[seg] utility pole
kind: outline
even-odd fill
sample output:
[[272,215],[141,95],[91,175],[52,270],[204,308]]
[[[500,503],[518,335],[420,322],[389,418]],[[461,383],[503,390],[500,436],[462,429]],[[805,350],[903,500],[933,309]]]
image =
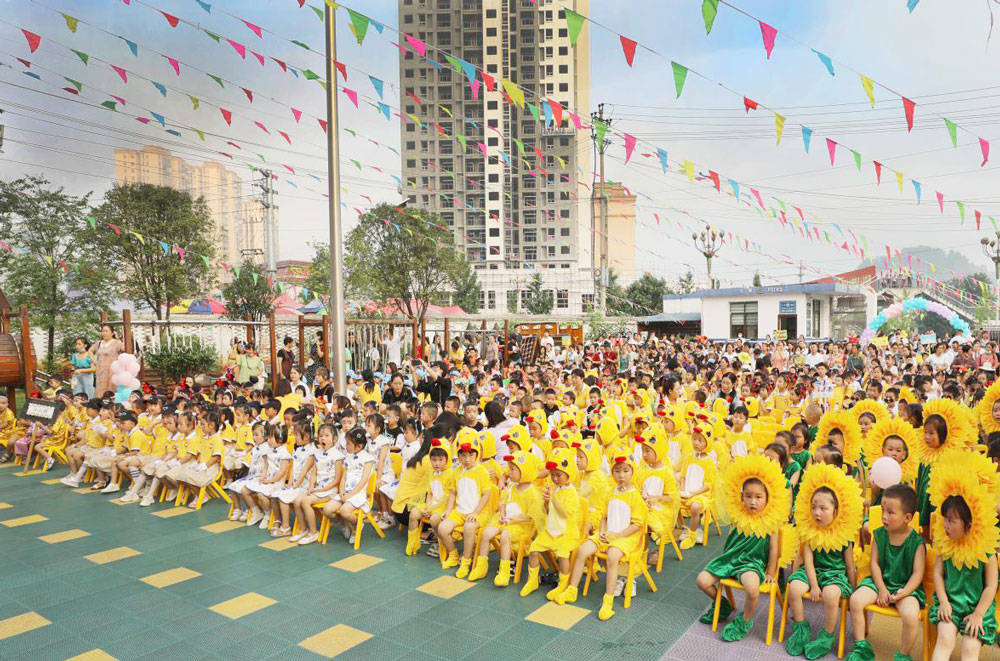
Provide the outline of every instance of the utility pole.
[[264,227],[266,272],[268,276],[274,277],[276,272],[276,255],[277,237],[274,213],[277,207],[274,202],[274,196],[276,192],[273,182],[273,172],[266,169],[257,169],[261,179],[254,183],[260,188],[259,202],[264,211]]
[[336,57],[336,39],[335,4],[330,2],[325,4],[327,104],[327,112],[329,227],[330,267],[330,295],[328,308],[331,319],[332,338],[324,338],[324,342],[328,343],[334,374],[335,392],[346,395],[346,363],[345,359],[346,339],[344,311],[343,270],[343,255],[340,196],[341,192],[340,177],[337,73],[334,64]]
[[803,279],[803,274],[804,264],[803,260],[800,259],[799,263],[798,272],[798,279],[799,283],[802,283]]
[[[609,283],[608,250],[608,200],[605,189],[605,152],[611,141],[606,138],[599,140],[595,128],[598,121],[609,127],[612,120],[604,115],[604,103],[599,103],[597,112],[591,114],[592,122],[592,138],[599,156],[599,167],[600,191],[598,196],[596,187],[592,186],[591,222],[592,228],[592,248],[591,255],[593,264],[594,254],[594,242],[599,241],[599,285],[598,308],[602,314],[606,314],[607,308],[607,291]],[[594,211],[594,202],[596,198],[600,200],[599,221],[600,230],[595,232]]]

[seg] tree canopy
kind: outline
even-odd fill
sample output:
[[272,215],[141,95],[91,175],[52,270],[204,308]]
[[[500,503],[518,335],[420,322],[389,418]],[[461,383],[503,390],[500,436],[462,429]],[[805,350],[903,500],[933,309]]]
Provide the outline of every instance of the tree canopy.
[[261,321],[267,318],[272,308],[272,302],[275,296],[261,267],[247,259],[239,266],[233,268],[233,280],[222,288],[222,293],[227,310],[226,317],[233,320],[243,320],[248,318],[254,321]]
[[551,313],[554,305],[554,299],[552,291],[543,289],[543,284],[541,275],[536,272],[528,282],[526,299],[523,307],[527,313],[537,315],[546,315]]

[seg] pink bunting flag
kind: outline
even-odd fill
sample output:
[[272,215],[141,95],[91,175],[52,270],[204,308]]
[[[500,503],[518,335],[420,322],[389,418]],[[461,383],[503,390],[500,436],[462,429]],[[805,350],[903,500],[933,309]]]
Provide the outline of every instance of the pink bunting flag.
[[180,72],[179,69],[179,61],[169,56],[163,55],[168,61],[178,76]]
[[756,189],[751,188],[751,192],[754,197],[758,203],[762,210],[766,210],[766,208],[759,193]]
[[482,85],[481,81],[477,78],[472,81],[471,88],[471,92],[473,100],[478,100],[479,92]]
[[246,57],[246,47],[240,43],[227,38],[226,41],[238,52],[245,61]]
[[915,103],[905,97],[901,97],[904,108],[904,112],[907,124],[908,132],[912,130],[914,117]]
[[251,50],[252,55],[258,60],[261,66],[265,66],[265,59],[263,55],[254,51]]
[[484,158],[487,157],[487,149],[486,145],[482,142],[481,141],[477,143],[479,148],[483,154]]
[[758,107],[758,103],[744,96],[743,100],[745,111],[748,114],[750,110],[756,110]]
[[834,140],[827,138],[826,142],[830,158],[831,166],[833,166],[835,162],[835,157],[837,144]]
[[761,21],[759,21],[760,27],[767,59],[769,59],[773,50],[777,33],[777,30],[773,27]]
[[291,144],[291,142],[290,138],[288,134],[282,131],[278,130],[277,132],[289,143],[287,144]]
[[624,143],[626,155],[625,162],[626,166],[629,161],[634,149],[636,145],[637,139],[633,136],[629,134],[624,134]]
[[979,141],[983,158],[981,165],[981,167],[987,163],[989,156],[989,142],[982,138],[979,138]]
[[347,82],[348,76],[346,66],[344,63],[338,61],[334,61],[334,65],[336,69],[341,75],[344,81]]
[[328,125],[326,120],[320,119],[318,118],[317,120],[320,126],[324,133],[328,132],[327,131],[327,127]]
[[248,99],[252,104],[253,101],[253,92],[250,90],[246,88],[241,88],[244,92]]
[[637,42],[622,35],[620,35],[620,39],[624,56],[629,67],[632,67],[636,50]]
[[242,149],[239,145],[232,141],[228,141],[225,143],[237,149]]
[[261,122],[257,121],[252,122],[258,127],[264,131],[266,133],[270,134],[269,130],[261,123]]
[[282,71],[287,72],[287,66],[285,62],[276,58],[272,57],[271,59],[275,61],[280,67]]
[[290,109],[297,124],[300,120],[302,115],[302,111],[292,107]]
[[108,65],[122,78],[123,82],[127,83],[127,74],[126,70],[122,68],[115,65]]
[[160,12],[165,18],[172,28],[176,28],[179,22],[179,18],[163,11],[161,9]]
[[343,91],[355,106],[357,108],[359,107],[358,96],[357,91],[344,87],[342,89]]
[[40,35],[36,34],[25,29],[21,30],[24,35],[26,39],[31,53],[34,53],[37,49],[40,43],[41,39]]
[[148,124],[151,120],[149,118],[143,117],[136,117],[135,119],[140,122],[144,124]]
[[186,253],[185,249],[177,245],[176,249],[178,254],[181,261],[183,261]]
[[974,213],[976,221],[976,224],[977,230],[981,230],[981,213],[979,210],[975,210]]
[[282,166],[289,170],[292,174],[296,174],[295,170],[291,167],[285,164],[281,164],[284,165]]
[[262,38],[262,28],[244,19],[240,19],[244,24],[260,38]]
[[220,111],[227,124],[231,126],[232,112],[228,110],[220,107]]
[[110,96],[123,106],[127,105],[125,99],[119,96],[113,95],[114,94],[110,95]]
[[944,212],[943,203],[944,197],[942,193],[940,192],[936,192],[936,196],[939,203],[939,208],[941,213],[943,214]]
[[582,130],[582,122],[579,116],[575,113],[570,112],[569,115],[572,122],[576,130]]
[[404,35],[407,42],[422,56],[426,57],[426,43],[416,38],[409,35]]
[[120,236],[121,234],[120,227],[114,224],[108,223],[108,227],[117,235]]
[[218,153],[232,160],[234,157],[230,154],[224,152],[220,152]]

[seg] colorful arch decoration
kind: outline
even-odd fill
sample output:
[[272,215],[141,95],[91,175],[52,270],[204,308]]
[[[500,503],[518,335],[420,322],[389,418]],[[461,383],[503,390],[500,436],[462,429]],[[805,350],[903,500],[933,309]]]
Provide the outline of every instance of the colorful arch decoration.
[[971,335],[971,329],[967,321],[963,319],[953,310],[938,302],[915,296],[900,302],[895,303],[874,317],[860,336],[861,343],[866,345],[875,337],[879,329],[890,320],[907,313],[924,311],[936,314],[948,321],[952,328],[966,336]]

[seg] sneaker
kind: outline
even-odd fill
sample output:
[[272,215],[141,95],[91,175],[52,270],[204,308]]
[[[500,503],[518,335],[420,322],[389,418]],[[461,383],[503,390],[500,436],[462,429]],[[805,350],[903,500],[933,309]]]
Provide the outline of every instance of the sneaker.
[[113,482],[109,482],[105,487],[100,490],[100,493],[104,494],[108,494],[117,492],[120,490],[120,486]]
[[145,497],[149,494],[150,489],[150,485],[147,485],[143,487],[143,488],[139,493],[140,497],[144,498]]
[[78,488],[80,485],[79,480],[74,479],[72,476],[68,476],[61,479],[60,482],[62,484],[69,487]]
[[128,493],[122,497],[120,502],[124,504],[129,504],[139,502],[139,495],[132,493]]
[[143,499],[139,502],[140,507],[148,507],[152,505],[154,500],[147,495],[146,497],[142,498]]
[[697,531],[696,536],[696,541],[699,545],[704,543],[704,529],[700,527]]
[[392,528],[395,526],[395,522],[389,517],[382,517],[375,520],[379,528],[383,530],[387,530]]
[[281,537],[285,537],[290,534],[290,530],[287,528],[283,528],[279,526],[275,526],[270,532],[271,536],[276,538]]
[[242,522],[246,522],[248,518],[249,514],[249,512],[245,510],[240,512],[240,514],[238,518],[238,521]]
[[229,518],[230,521],[237,521],[241,520],[241,515],[243,518],[242,520],[245,520],[245,515],[243,511],[239,509],[234,509],[232,513]]
[[319,537],[318,533],[308,534],[302,537],[298,542],[299,545],[307,545],[317,542]]
[[353,536],[353,532],[352,532],[351,528],[345,525],[341,528],[343,536],[347,540],[352,540]]
[[613,595],[616,597],[621,597],[624,591],[625,579],[626,578],[619,576],[616,581],[615,587]]
[[54,464],[55,463],[55,459],[51,457],[46,460],[45,466],[45,470],[49,470]]
[[249,517],[245,520],[247,526],[252,526],[257,524],[261,521],[264,516],[263,512],[259,509],[255,509],[247,516]]
[[258,528],[262,530],[269,530],[270,518],[269,514],[263,512]]
[[109,485],[104,482],[96,482],[90,486],[90,490],[95,491],[101,491]]
[[430,544],[427,549],[425,553],[427,556],[435,558],[439,557],[439,548],[437,544]]
[[354,545],[355,543],[356,537],[354,533],[352,532],[348,541],[349,545]]
[[298,542],[303,538],[307,536],[307,531],[301,531],[289,537],[289,542]]

